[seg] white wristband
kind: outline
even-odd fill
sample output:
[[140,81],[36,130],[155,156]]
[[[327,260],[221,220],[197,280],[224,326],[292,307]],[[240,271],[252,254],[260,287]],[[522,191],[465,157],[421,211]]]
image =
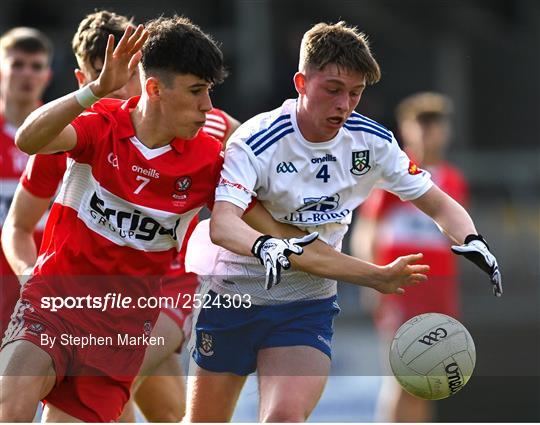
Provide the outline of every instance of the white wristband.
[[75,97],[79,104],[85,108],[88,108],[101,99],[95,96],[90,87],[86,85],[75,92]]

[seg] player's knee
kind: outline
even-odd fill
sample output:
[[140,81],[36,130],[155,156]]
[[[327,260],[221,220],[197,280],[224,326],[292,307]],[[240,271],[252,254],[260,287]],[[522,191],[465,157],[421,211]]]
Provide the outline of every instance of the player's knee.
[[297,404],[282,403],[277,406],[272,408],[262,414],[261,422],[279,423],[290,422],[305,422],[308,417],[308,413]]
[[177,405],[166,408],[155,409],[151,412],[145,412],[146,418],[151,422],[165,423],[166,422],[180,422],[184,418],[185,412],[185,403],[179,402]]
[[184,416],[183,414],[179,414],[176,412],[159,412],[159,413],[155,415],[151,418],[152,419],[148,418],[150,422],[167,423],[176,423],[180,422],[183,418]]

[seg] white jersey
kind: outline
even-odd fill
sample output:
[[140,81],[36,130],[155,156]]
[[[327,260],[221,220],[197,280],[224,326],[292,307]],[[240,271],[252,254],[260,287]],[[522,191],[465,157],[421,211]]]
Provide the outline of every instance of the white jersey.
[[[351,221],[351,214],[367,197],[374,187],[381,187],[406,200],[416,199],[427,191],[432,185],[429,173],[414,167],[389,130],[372,120],[354,112],[332,140],[320,143],[309,142],[302,135],[296,122],[296,101],[292,98],[275,110],[258,115],[243,124],[232,136],[227,147],[220,183],[216,190],[216,201],[228,201],[245,210],[254,195],[277,221],[290,224],[308,232],[318,231],[322,240],[338,250]],[[294,270],[283,272],[281,283],[267,292],[264,288],[264,269],[255,258],[239,256],[221,248],[212,274],[219,278],[213,280],[213,289],[221,293],[250,293],[255,304],[281,303],[304,299],[317,299],[329,297],[336,293],[336,282]]]

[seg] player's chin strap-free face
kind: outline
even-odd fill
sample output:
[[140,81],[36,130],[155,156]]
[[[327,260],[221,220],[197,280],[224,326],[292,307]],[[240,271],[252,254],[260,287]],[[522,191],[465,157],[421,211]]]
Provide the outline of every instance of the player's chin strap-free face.
[[475,264],[489,275],[493,288],[493,292],[495,296],[499,297],[503,294],[501,274],[500,273],[496,258],[494,256],[490,251],[487,243],[481,235],[475,235],[471,234],[466,237],[463,245],[455,246],[450,247],[454,253],[465,256],[469,260]]
[[300,238],[283,239],[275,238],[269,235],[260,236],[255,242],[251,250],[254,256],[258,258],[261,264],[265,266],[266,274],[266,289],[268,290],[279,283],[281,278],[281,268],[286,269],[290,269],[290,262],[287,258],[292,254],[300,255],[304,252],[302,247],[314,242],[318,237],[318,233],[314,232]]

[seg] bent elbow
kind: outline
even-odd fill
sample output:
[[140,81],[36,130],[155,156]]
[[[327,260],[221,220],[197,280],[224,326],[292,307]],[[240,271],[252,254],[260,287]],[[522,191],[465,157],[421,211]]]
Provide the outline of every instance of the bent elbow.
[[219,219],[215,219],[213,216],[210,221],[210,238],[212,243],[216,245],[222,246],[224,242],[224,232],[222,231],[222,227]]
[[15,137],[15,144],[19,150],[28,154],[29,155],[37,154],[37,150],[33,148],[26,131],[23,126],[17,130]]

